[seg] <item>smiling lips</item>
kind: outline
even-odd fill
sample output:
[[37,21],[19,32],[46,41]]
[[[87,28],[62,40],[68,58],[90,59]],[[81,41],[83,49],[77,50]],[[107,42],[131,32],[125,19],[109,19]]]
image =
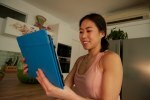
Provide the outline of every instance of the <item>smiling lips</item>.
[[90,41],[82,41],[83,46],[84,45],[87,45]]

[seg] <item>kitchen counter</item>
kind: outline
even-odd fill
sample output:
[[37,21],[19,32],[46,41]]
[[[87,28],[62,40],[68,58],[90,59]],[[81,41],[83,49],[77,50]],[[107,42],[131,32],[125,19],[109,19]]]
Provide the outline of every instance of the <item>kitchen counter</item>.
[[6,73],[4,78],[1,82],[0,80],[0,100],[52,100],[51,98],[46,96],[45,92],[40,85],[41,84],[24,84],[20,82],[17,78],[17,77],[16,73]]

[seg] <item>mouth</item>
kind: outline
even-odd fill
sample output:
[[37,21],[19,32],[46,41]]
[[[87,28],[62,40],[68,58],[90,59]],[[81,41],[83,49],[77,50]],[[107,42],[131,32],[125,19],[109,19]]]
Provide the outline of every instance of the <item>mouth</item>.
[[89,42],[85,41],[84,40],[83,44],[87,44]]
[[83,46],[84,45],[87,45],[90,41],[82,41]]

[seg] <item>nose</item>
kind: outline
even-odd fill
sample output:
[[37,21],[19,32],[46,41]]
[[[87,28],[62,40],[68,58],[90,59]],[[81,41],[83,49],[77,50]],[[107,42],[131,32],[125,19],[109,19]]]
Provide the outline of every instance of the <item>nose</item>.
[[81,38],[86,38],[87,37],[87,33],[85,32],[84,31],[81,35]]

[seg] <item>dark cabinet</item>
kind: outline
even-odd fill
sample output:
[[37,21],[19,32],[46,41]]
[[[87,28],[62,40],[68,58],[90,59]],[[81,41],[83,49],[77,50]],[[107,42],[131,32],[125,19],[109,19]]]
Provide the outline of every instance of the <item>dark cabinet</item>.
[[66,45],[59,43],[58,43],[57,56],[58,54],[59,61],[61,68],[62,72],[65,73],[69,73],[70,67],[71,51],[71,46]]

